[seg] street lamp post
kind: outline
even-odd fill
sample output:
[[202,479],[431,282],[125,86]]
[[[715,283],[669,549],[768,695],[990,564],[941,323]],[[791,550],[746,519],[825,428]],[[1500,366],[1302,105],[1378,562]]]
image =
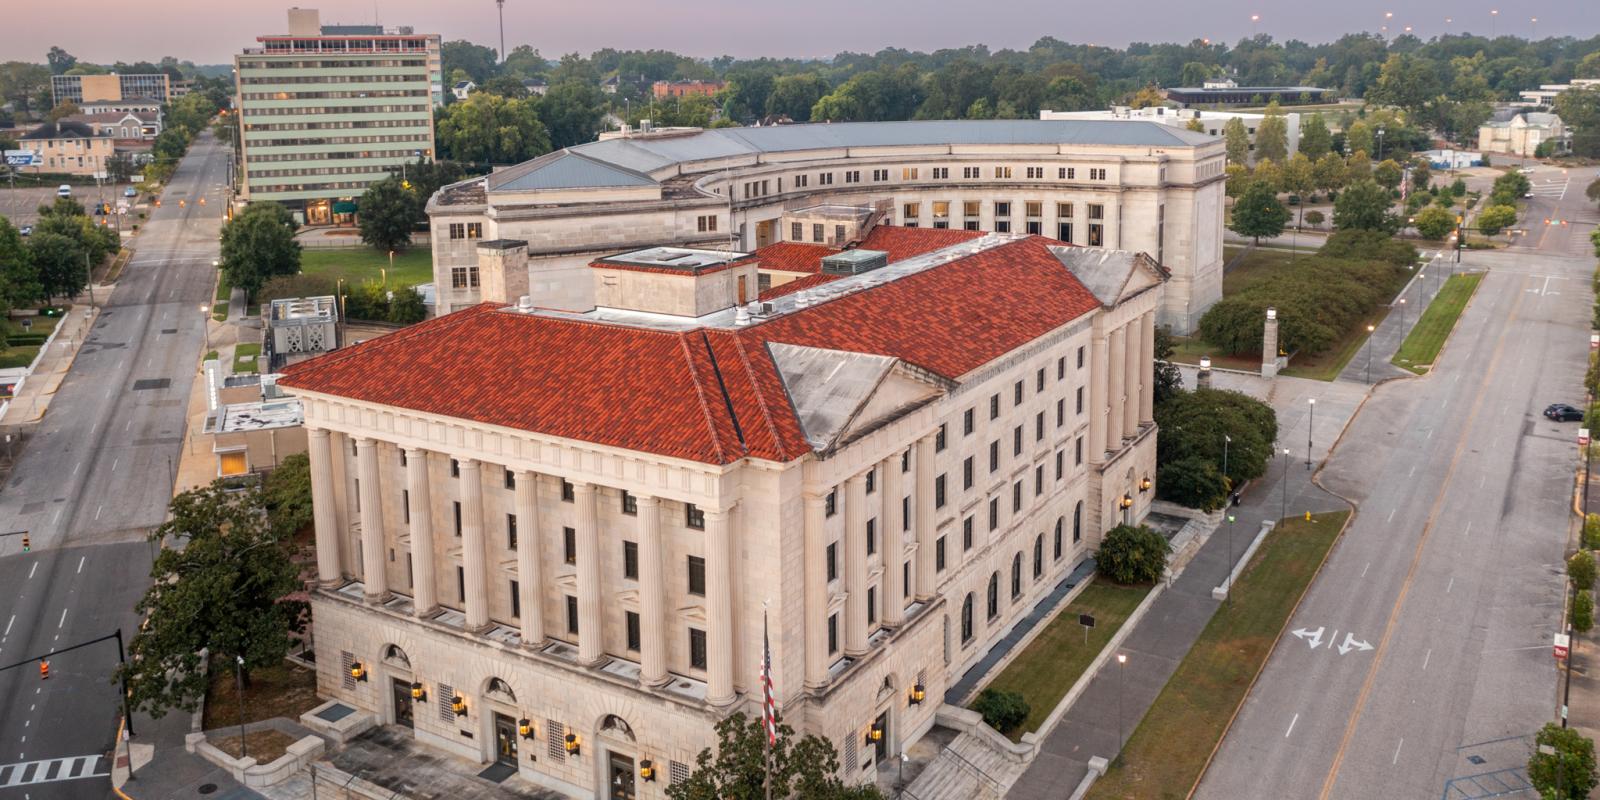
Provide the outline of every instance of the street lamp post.
[[210,350],[209,339],[209,329],[210,315],[211,311],[209,307],[202,305],[200,309],[202,313],[202,327],[205,339],[205,348],[208,354]]
[[1308,432],[1308,443],[1306,463],[1306,467],[1308,470],[1312,468],[1312,456],[1311,451],[1313,443],[1314,425],[1314,415],[1316,399],[1312,397],[1309,401]]
[[1383,159],[1383,152],[1384,138],[1386,131],[1384,127],[1380,126],[1376,131],[1378,142],[1378,160],[1380,163]]
[[1407,298],[1401,297],[1398,301],[1401,313],[1401,335],[1403,340],[1406,328],[1406,308]]
[[1372,341],[1375,330],[1375,326],[1371,324],[1367,325],[1368,338],[1367,342],[1366,375],[1366,383],[1371,383],[1370,369],[1371,365]]
[[1287,469],[1289,461],[1290,451],[1288,448],[1283,448],[1283,454],[1284,458],[1281,479],[1282,483],[1280,520],[1287,517]]
[[[1234,543],[1233,539],[1234,529],[1234,516],[1230,511],[1227,516],[1228,526],[1228,567],[1229,571],[1226,586],[1226,602],[1231,606],[1231,579],[1234,566]],[[1228,488],[1228,496],[1226,502],[1231,509],[1234,495],[1231,480],[1228,476],[1228,456],[1231,437],[1225,433],[1224,438],[1223,471],[1224,481]]]
[[242,668],[244,661],[242,655],[237,655],[236,660],[236,688],[239,706],[239,720],[240,756],[241,760],[247,756],[246,748],[243,695]]
[[1124,740],[1123,697],[1123,673],[1127,658],[1126,654],[1120,652],[1117,656],[1118,665],[1118,728],[1118,753],[1120,753]]

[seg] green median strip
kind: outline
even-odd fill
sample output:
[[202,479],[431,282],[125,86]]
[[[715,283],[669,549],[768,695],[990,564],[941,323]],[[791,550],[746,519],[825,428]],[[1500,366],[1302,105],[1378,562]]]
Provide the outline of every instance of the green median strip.
[[[1029,704],[1030,713],[1021,725],[1005,733],[1015,742],[1025,733],[1036,731],[1138,605],[1151,590],[1152,586],[1123,586],[1096,578],[1065,608],[1061,610],[1029,644],[986,688],[1020,692]],[[1084,628],[1078,623],[1080,613],[1095,616],[1095,627],[1089,630],[1086,643]]]
[[1231,604],[1221,606],[1190,649],[1127,742],[1123,752],[1091,790],[1088,798],[1184,798],[1198,782],[1213,752],[1301,598],[1348,519],[1348,511],[1315,515],[1308,521],[1300,517],[1286,518],[1268,535],[1235,586]]
[[1482,279],[1482,273],[1453,275],[1449,277],[1408,335],[1392,360],[1394,365],[1419,374],[1426,373],[1434,362],[1462,312]]

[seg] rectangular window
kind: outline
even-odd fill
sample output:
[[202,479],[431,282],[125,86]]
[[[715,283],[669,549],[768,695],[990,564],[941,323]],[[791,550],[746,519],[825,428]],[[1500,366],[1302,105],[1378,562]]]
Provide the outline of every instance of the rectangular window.
[[837,512],[837,489],[832,489],[825,497],[825,517],[833,517]]
[[717,229],[717,217],[714,215],[702,215],[697,217],[697,228],[699,232],[715,232]]
[[1036,415],[1035,435],[1036,441],[1042,441],[1044,437],[1045,427],[1045,415],[1043,411],[1039,411]]
[[1026,177],[1030,179],[1043,178],[1043,167],[1026,167]]
[[636,542],[624,540],[623,544],[624,578],[638,581],[639,575],[638,546]]
[[1012,177],[1012,169],[1008,166],[996,166],[994,169],[994,177],[998,179],[1008,179]]
[[997,393],[991,396],[989,405],[990,407],[989,419],[994,420],[998,418],[1000,414],[1000,395]]
[[948,179],[949,171],[947,167],[936,167],[932,169],[932,174],[934,179],[941,180]]
[[826,573],[828,583],[838,579],[837,562],[837,543],[829,543],[826,549]]
[[860,183],[860,171],[855,170],[845,172],[845,183]]
[[1104,204],[1088,204],[1087,207],[1088,218],[1091,220],[1104,220]]
[[812,241],[816,243],[820,243],[824,241],[825,237],[825,228],[823,224],[817,223],[812,223]]
[[1030,235],[1042,235],[1042,222],[1035,220],[1026,221],[1025,228],[1026,233]]
[[638,511],[637,502],[637,498],[626,490],[622,490],[620,503],[622,513],[629,515],[637,515]]
[[791,222],[791,241],[803,241],[803,223],[799,222]]
[[989,471],[992,473],[999,469],[1000,464],[999,441],[994,439],[989,446]]
[[919,168],[913,167],[902,167],[902,180],[916,180],[919,176]]
[[865,493],[869,495],[875,493],[876,483],[875,477],[876,475],[876,468],[866,471],[865,478]]
[[464,567],[457,565],[456,572],[458,591],[458,602],[465,604]]
[[877,623],[877,594],[876,587],[869,587],[867,591],[866,603],[867,621],[869,626]]
[[570,527],[563,527],[563,554],[564,562],[568,564],[576,564],[576,533],[574,528]]
[[454,532],[456,537],[462,537],[462,513],[460,501],[453,501],[454,523]]
[[1058,428],[1064,426],[1065,416],[1065,398],[1058,398],[1056,405],[1056,424]]
[[1075,465],[1082,465],[1083,461],[1083,441],[1082,437],[1075,440]]
[[947,445],[947,424],[941,424],[936,432],[935,441],[935,452],[941,452],[945,450]]
[[1057,217],[1063,219],[1071,219],[1073,216],[1073,203],[1069,202],[1057,202]]
[[1023,451],[1023,427],[1019,425],[1014,428],[1013,445],[1014,456],[1020,456]]
[[[1032,218],[1036,218],[1042,216],[1042,203],[1037,201],[1029,201],[1025,203],[1025,216]],[[1042,174],[1042,167],[1040,170]]]
[[704,558],[690,555],[687,559],[687,590],[690,595],[699,596],[704,596],[706,591],[705,584],[705,563]]
[[941,572],[945,570],[947,565],[946,540],[946,536],[939,536],[936,541],[935,553],[936,561],[936,571]]
[[974,468],[973,457],[969,456],[963,460],[962,476],[962,486],[963,490],[969,490],[973,487],[974,481]]
[[1024,395],[1024,383],[1021,379],[1014,383],[1014,406],[1019,406],[1023,403]]
[[562,502],[573,502],[575,498],[574,486],[568,481],[562,478],[560,492]]
[[689,638],[690,667],[694,669],[705,670],[707,666],[707,658],[706,635],[702,629],[688,628]]
[[911,462],[911,450],[909,449],[903,451],[900,458],[900,469],[903,474],[910,470]]
[[935,508],[943,508],[946,504],[946,476],[942,474],[935,478]]
[[1102,224],[1094,223],[1090,223],[1088,227],[1088,239],[1086,243],[1090,247],[1100,247],[1104,245],[1104,233]]
[[834,177],[832,173],[818,173],[819,185],[832,185],[834,181]]
[[1075,168],[1071,167],[1058,168],[1058,179],[1067,180],[1071,180],[1075,179]]
[[409,500],[409,490],[402,490],[402,510],[404,523],[410,524],[411,520],[411,516]]
[[828,652],[830,656],[838,652],[838,614],[829,615],[827,625],[828,647]]
[[996,218],[1011,216],[1011,202],[997,201],[993,203],[994,214]]
[[1055,480],[1059,481],[1063,478],[1064,472],[1064,451],[1057,450],[1055,454]]
[[520,618],[521,614],[520,603],[520,586],[518,580],[510,580],[511,615],[516,618]]
[[569,634],[575,636],[579,634],[579,622],[578,603],[576,597],[572,596],[566,596],[567,627]]
[[[910,531],[912,518],[911,503],[911,498],[905,495],[902,499],[901,521],[903,531]],[[945,476],[942,474],[936,478],[936,496],[942,496],[943,488]],[[944,504],[941,499],[936,505],[941,506]]]
[[705,517],[704,512],[692,503],[687,503],[686,507],[685,522],[686,526],[692,529],[701,530],[705,529]]
[[809,176],[805,174],[797,174],[793,179],[795,188],[807,188]]
[[903,220],[908,222],[920,219],[920,203],[905,203],[903,206]]
[[875,554],[877,550],[876,527],[876,517],[866,520],[866,554],[870,556]]
[[1036,370],[1036,391],[1041,393],[1044,389],[1045,381],[1045,369],[1041,367]]
[[970,408],[963,411],[963,435],[970,435],[974,433],[975,427],[975,416],[974,409]]
[[1085,347],[1079,346],[1076,353],[1077,368],[1082,369],[1085,365]]
[[1057,380],[1059,381],[1064,379],[1066,368],[1066,360],[1065,355],[1057,358]]
[[514,490],[516,487],[515,473],[508,469],[503,471],[503,485],[506,490]]
[[1075,413],[1080,415],[1084,413],[1084,387],[1081,386],[1076,388],[1075,393],[1075,403],[1076,411]]
[[885,169],[874,169],[872,175],[872,180],[875,182],[881,182],[889,180],[889,170]]
[[962,527],[962,540],[963,552],[968,551],[973,547],[974,533],[974,517],[968,516],[963,520]]
[[641,648],[640,616],[637,612],[627,611],[625,615],[626,637],[626,648],[630,651],[638,652]]
[[995,222],[994,229],[996,233],[1011,233],[1011,222],[1006,219],[997,219]]
[[514,551],[518,549],[518,539],[517,518],[515,514],[510,513],[506,514],[507,546],[509,550]]
[[998,529],[999,523],[999,511],[998,498],[991,498],[989,502],[988,515],[988,530],[992,532]]
[[1090,168],[1090,180],[1094,180],[1103,181],[1107,179],[1107,168]]
[[450,476],[453,478],[459,478],[460,474],[459,463],[458,459],[450,459]]
[[975,179],[980,177],[980,168],[973,166],[972,167],[963,167],[963,178],[968,179]]
[[1069,244],[1073,243],[1073,224],[1070,222],[1058,222],[1057,240]]
[[1041,465],[1035,467],[1035,495],[1038,496],[1042,495],[1044,487],[1044,467]]
[[1018,481],[1013,484],[1013,512],[1019,512],[1023,504],[1023,485],[1022,481]]

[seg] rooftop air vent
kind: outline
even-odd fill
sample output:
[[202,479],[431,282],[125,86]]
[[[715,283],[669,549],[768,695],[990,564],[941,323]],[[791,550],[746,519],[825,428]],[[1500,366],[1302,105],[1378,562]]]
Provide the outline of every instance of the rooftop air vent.
[[822,270],[826,273],[840,275],[854,275],[885,267],[888,262],[888,254],[884,251],[855,249],[848,250],[825,257],[821,261]]

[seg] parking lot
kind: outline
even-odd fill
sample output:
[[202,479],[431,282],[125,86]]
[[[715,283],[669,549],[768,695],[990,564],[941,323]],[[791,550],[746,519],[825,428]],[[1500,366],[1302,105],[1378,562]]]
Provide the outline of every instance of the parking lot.
[[[23,186],[19,183],[16,189],[10,189],[7,183],[0,181],[0,216],[6,217],[15,226],[30,225],[38,219],[37,207],[55,202],[57,186]],[[72,197],[90,209],[91,204],[103,198],[107,202],[115,203],[122,198],[123,190],[132,184],[107,184],[101,187],[77,185],[72,186]]]

